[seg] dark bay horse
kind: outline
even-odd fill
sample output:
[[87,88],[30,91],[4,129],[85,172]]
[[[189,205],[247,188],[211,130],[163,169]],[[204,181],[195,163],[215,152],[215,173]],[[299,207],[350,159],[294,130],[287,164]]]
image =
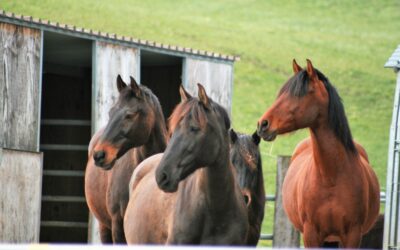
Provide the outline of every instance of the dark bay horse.
[[224,108],[210,99],[203,88],[199,83],[198,92],[198,98],[188,98],[176,107],[169,121],[169,129],[172,134],[164,154],[160,154],[150,157],[142,162],[135,171],[132,177],[132,185],[131,194],[124,220],[124,227],[128,244],[141,244],[145,243],[160,244],[195,244],[218,245],[242,245],[246,243],[248,227],[247,209],[239,186],[235,179],[234,170],[229,159],[229,139],[228,130],[230,126],[230,120]]
[[256,246],[260,238],[261,226],[264,217],[265,199],[264,181],[263,176],[261,156],[259,148],[260,138],[256,132],[251,135],[236,132],[232,129],[230,129],[230,159],[237,173],[237,180],[240,186],[248,209],[249,229],[248,237],[246,243],[246,245]]
[[89,156],[85,176],[85,195],[90,210],[99,221],[101,242],[106,243],[122,243],[126,242],[123,230],[123,218],[129,198],[129,183],[133,170],[141,161],[147,157],[165,150],[167,133],[163,113],[157,97],[147,87],[137,84],[132,77],[129,87],[124,83],[119,75],[116,82],[119,93],[118,100],[110,110],[108,124],[94,135],[89,145]]
[[294,76],[290,78],[282,88],[276,100],[272,105],[258,121],[258,133],[265,140],[269,141],[274,140],[276,136],[303,128],[309,128],[310,137],[298,144],[292,156],[291,163],[284,181],[282,191],[284,208],[289,218],[296,228],[303,233],[304,246],[317,248],[323,246],[325,242],[338,242],[340,247],[353,248],[359,247],[362,235],[368,232],[378,217],[380,204],[379,185],[376,175],[369,164],[367,155],[362,146],[353,141],[351,133],[341,100],[336,90],[326,77],[318,70],[314,68],[310,60],[307,60],[307,67],[304,71],[293,59]]

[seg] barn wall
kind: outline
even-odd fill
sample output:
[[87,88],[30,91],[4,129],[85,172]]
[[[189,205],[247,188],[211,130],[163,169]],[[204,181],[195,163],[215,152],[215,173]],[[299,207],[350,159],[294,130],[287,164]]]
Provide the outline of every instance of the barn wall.
[[0,242],[18,243],[39,242],[40,217],[41,191],[42,161],[42,153],[36,153],[4,149],[0,148],[0,181],[1,185],[0,194]]
[[41,34],[40,30],[33,29],[0,22],[0,115],[1,119],[0,126],[0,147],[32,151],[38,151],[38,141],[39,123],[38,118],[39,106],[40,60]]
[[197,94],[197,83],[201,83],[205,88],[209,96],[215,101],[219,103],[225,107],[230,114],[231,110],[232,89],[233,75],[233,65],[229,64],[221,63],[210,61],[187,58],[185,62],[184,74],[185,78],[185,86],[189,93],[193,94]]
[[[134,48],[121,46],[119,45],[96,41],[94,42],[93,71],[93,76],[92,80],[94,84],[93,89],[93,126],[92,130],[96,131],[107,124],[109,111],[112,106],[118,98],[118,91],[116,85],[116,79],[119,73],[126,83],[130,83],[130,76],[134,77],[139,83],[139,71],[140,67],[139,63],[139,50]],[[100,243],[99,230],[98,221],[90,214],[89,223],[88,241],[92,243]]]
[[124,81],[128,83],[130,82],[130,76],[134,77],[138,82],[139,70],[139,53],[138,49],[97,41],[95,45],[94,75],[95,87],[94,100],[95,109],[94,113],[95,129],[96,131],[107,123],[108,119],[108,113],[113,104],[117,100],[118,94],[116,83],[116,79],[119,73]]

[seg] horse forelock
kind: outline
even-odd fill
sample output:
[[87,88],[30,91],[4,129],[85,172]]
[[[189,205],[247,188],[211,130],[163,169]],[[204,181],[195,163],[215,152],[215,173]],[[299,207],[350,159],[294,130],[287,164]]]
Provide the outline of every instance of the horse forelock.
[[[171,135],[179,123],[187,116],[189,116],[196,121],[200,128],[204,128],[208,121],[206,108],[201,104],[197,98],[193,98],[186,101],[182,102],[175,108],[170,117],[168,122],[169,134]],[[214,102],[210,98],[211,105],[215,108],[216,112],[222,116],[226,130],[230,128],[230,120],[228,115],[224,108]]]
[[[315,68],[315,70],[319,79],[324,85],[329,97],[328,112],[328,120],[329,126],[334,132],[337,138],[341,141],[345,148],[353,152],[356,152],[356,148],[354,144],[352,136],[341,98],[338,93],[336,89],[330,82],[328,78],[321,72]],[[306,70],[302,70],[289,79],[280,90],[278,96],[280,96],[284,93],[287,93],[292,96],[297,97],[302,97],[306,95],[308,91],[310,80]]]

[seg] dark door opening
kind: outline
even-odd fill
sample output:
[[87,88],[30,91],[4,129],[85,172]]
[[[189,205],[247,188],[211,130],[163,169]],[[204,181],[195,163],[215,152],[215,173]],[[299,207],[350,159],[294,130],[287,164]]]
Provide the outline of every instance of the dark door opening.
[[176,105],[180,102],[179,86],[182,82],[182,58],[180,57],[166,55],[142,50],[141,53],[141,83],[149,87],[158,98],[161,104],[165,118],[168,118]]
[[91,134],[92,58],[92,41],[63,35],[57,33],[45,32],[44,37],[43,60],[42,91],[40,141],[40,151],[44,152],[43,161],[43,173],[40,242],[87,242],[88,220],[88,209],[84,195],[84,172],[87,160],[87,149]]

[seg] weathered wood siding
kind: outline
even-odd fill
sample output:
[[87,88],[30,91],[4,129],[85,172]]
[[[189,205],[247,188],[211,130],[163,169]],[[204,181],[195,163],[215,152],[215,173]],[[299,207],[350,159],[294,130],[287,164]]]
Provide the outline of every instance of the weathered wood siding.
[[215,101],[219,103],[225,107],[230,115],[231,109],[232,88],[233,74],[233,65],[230,64],[220,63],[210,61],[187,58],[185,64],[184,74],[186,77],[186,81],[185,86],[189,93],[193,94],[197,94],[197,83],[201,83],[205,88],[209,96]]
[[[119,73],[124,81],[129,84],[131,75],[133,77],[138,81],[139,72],[138,49],[103,42],[95,41],[95,55],[93,63],[94,75],[94,131],[96,131],[107,124],[109,116],[109,110],[118,98],[118,91],[116,85],[116,80]],[[98,223],[94,216],[90,214],[88,236],[88,241],[92,243],[100,243]]]
[[131,76],[138,80],[138,50],[134,48],[120,46],[120,45],[111,44],[97,41],[95,50],[96,52],[94,64],[95,72],[95,118],[95,129],[96,131],[107,123],[109,110],[117,99],[118,95],[118,91],[116,85],[116,80],[119,73],[124,81],[128,83],[130,82],[130,76]]
[[275,198],[276,196],[275,207],[274,225],[273,248],[299,248],[300,244],[300,234],[293,226],[286,214],[283,207],[282,194],[282,190],[283,182],[290,164],[291,156],[278,156],[277,161],[276,189]]
[[42,153],[36,153],[4,149],[0,148],[0,181],[1,185],[0,194],[0,242],[18,243],[39,242],[40,217],[42,162]]
[[38,151],[38,137],[39,127],[38,114],[39,110],[40,62],[41,31],[33,29],[0,22],[0,115],[1,119],[0,126],[0,147],[12,148],[21,150]]

